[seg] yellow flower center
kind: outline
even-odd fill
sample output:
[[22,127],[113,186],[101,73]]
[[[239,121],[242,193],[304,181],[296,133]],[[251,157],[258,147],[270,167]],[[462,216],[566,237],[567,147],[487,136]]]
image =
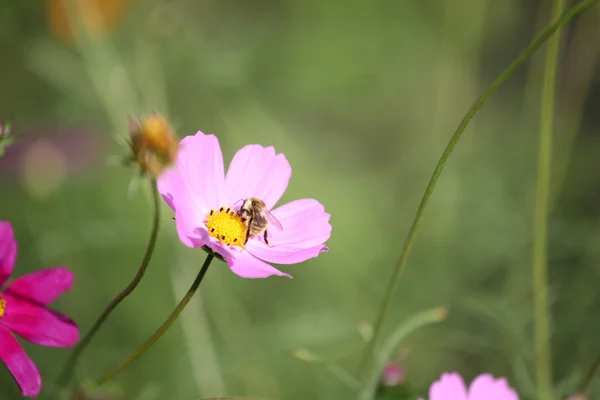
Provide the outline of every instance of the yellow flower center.
[[0,295],[0,318],[2,318],[4,316],[6,308],[6,302]]
[[205,224],[210,235],[226,245],[233,246],[244,247],[247,231],[246,219],[238,215],[234,209],[221,207],[218,211],[211,209],[207,217]]

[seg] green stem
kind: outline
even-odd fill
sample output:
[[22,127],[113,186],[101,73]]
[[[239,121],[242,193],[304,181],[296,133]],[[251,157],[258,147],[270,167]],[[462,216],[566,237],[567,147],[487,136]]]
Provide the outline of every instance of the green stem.
[[58,382],[59,387],[66,387],[69,383],[73,375],[78,360],[84,350],[89,344],[95,335],[113,310],[127,297],[133,292],[140,282],[144,275],[150,262],[155,247],[160,225],[160,206],[159,195],[157,187],[156,179],[152,178],[150,181],[153,203],[153,214],[152,229],[146,250],[140,265],[135,275],[128,285],[108,304],[84,338],[76,346],[67,361],[59,377]]
[[205,275],[211,263],[214,258],[214,254],[209,254],[205,260],[200,271],[188,291],[164,323],[156,330],[154,334],[133,353],[126,359],[112,368],[89,386],[88,389],[92,390],[102,385],[112,378],[135,361],[141,356],[162,337],[176,320],[187,305],[197,290]]
[[[548,211],[549,207],[552,143],[556,81],[560,35],[558,34],[548,41],[543,76],[540,122],[536,195],[533,223],[532,279],[534,300],[534,327],[536,378],[538,398],[542,400],[552,400],[552,372],[549,321],[547,262]],[[552,19],[556,18],[564,11],[564,0],[552,0]]]
[[465,129],[487,100],[510,75],[533,54],[559,29],[574,17],[585,11],[600,0],[583,0],[571,8],[559,18],[545,28],[541,32],[498,77],[484,92],[474,104],[462,120],[449,142],[432,174],[406,239],[399,259],[393,272],[374,327],[373,335],[366,348],[358,368],[359,376],[363,376],[365,368],[370,364],[376,343],[381,333],[382,326],[397,288],[398,283],[406,264],[415,240],[416,234],[428,202],[447,161]]

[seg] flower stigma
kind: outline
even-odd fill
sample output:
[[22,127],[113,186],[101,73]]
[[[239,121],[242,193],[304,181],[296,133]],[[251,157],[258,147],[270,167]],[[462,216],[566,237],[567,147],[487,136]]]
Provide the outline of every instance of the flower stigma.
[[228,246],[237,246],[243,248],[247,233],[248,228],[246,224],[246,219],[238,215],[234,209],[222,207],[217,211],[212,208],[207,217],[205,224],[211,237],[218,239],[222,243]]
[[5,315],[6,305],[6,300],[3,299],[1,295],[0,296],[0,318],[1,318]]

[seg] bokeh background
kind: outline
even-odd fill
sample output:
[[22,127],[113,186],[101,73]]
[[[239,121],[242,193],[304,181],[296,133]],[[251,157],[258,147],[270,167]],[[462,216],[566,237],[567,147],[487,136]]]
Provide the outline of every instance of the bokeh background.
[[[83,22],[74,30],[58,0],[0,1],[0,119],[14,118],[14,132],[20,139],[0,162],[0,218],[13,223],[20,248],[16,275],[62,264],[76,272],[75,287],[56,302],[54,307],[72,317],[85,333],[106,304],[133,276],[142,256],[150,230],[151,208],[146,186],[131,191],[132,170],[114,165],[110,156],[123,156],[128,115],[143,116],[156,109],[170,118],[182,138],[199,130],[218,135],[226,161],[245,143],[272,145],[290,160],[294,174],[282,202],[304,197],[318,198],[331,214],[330,252],[300,265],[284,267],[295,279],[244,280],[231,273],[223,262],[213,264],[199,292],[174,328],[136,363],[103,388],[128,399],[189,399],[230,395],[283,399],[349,399],[357,396],[325,366],[294,358],[293,351],[303,347],[353,373],[365,344],[356,326],[374,319],[427,181],[451,134],[476,98],[549,20],[549,2],[510,0],[326,0],[225,0],[134,0],[77,1]],[[439,306],[449,307],[446,320],[415,331],[398,346],[410,386],[422,391],[444,371],[460,371],[468,381],[483,371],[508,378],[524,397],[533,398],[531,246],[542,57],[541,51],[514,74],[488,102],[465,133],[435,190],[385,327],[384,337],[416,313]],[[552,346],[557,397],[568,395],[579,383],[600,352],[600,70],[600,7],[595,7],[564,29],[558,83],[549,245]],[[204,259],[204,252],[186,248],[177,240],[170,210],[165,205],[158,247],[144,281],[113,315],[81,359],[78,375],[83,380],[95,378],[135,349],[163,321],[190,284]],[[69,351],[23,344],[44,375],[44,398],[54,398],[53,382]],[[0,398],[21,398],[7,370],[0,368]],[[600,385],[593,385],[592,399],[600,395]]]

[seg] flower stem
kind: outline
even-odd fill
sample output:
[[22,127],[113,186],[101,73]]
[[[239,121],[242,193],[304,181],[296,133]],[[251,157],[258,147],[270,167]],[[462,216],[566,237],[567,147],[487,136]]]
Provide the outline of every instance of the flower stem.
[[171,326],[176,320],[187,305],[197,290],[205,275],[211,263],[214,258],[214,254],[209,254],[205,260],[197,276],[188,291],[164,323],[156,330],[154,334],[133,353],[126,359],[112,368],[98,379],[90,384],[88,389],[92,390],[100,386],[105,383],[131,364],[146,352],[150,347],[154,345]]
[[398,283],[406,264],[416,238],[416,234],[428,202],[447,161],[464,131],[470,122],[488,99],[509,76],[547,41],[553,34],[574,17],[584,12],[600,0],[582,0],[545,28],[541,32],[496,79],[477,100],[464,117],[455,131],[437,164],[427,186],[403,247],[401,254],[393,272],[374,327],[373,335],[366,348],[358,368],[359,377],[363,376],[372,359],[372,354],[382,330],[382,326],[396,291]]
[[[560,35],[558,34],[548,41],[546,52],[543,75],[542,97],[541,102],[536,195],[533,225],[532,279],[534,300],[534,322],[535,356],[537,392],[539,400],[552,400],[552,370],[550,345],[547,264],[548,211],[549,207],[552,143],[556,81]],[[556,18],[564,11],[564,0],[552,0],[552,19]]]
[[152,229],[146,250],[140,265],[135,275],[128,285],[108,304],[84,338],[78,344],[74,349],[67,361],[58,379],[58,385],[65,388],[69,383],[73,375],[78,359],[110,314],[124,299],[130,295],[139,284],[145,273],[150,262],[156,243],[159,227],[160,216],[159,195],[155,178],[150,178],[150,184],[152,193],[153,205],[153,216]]

